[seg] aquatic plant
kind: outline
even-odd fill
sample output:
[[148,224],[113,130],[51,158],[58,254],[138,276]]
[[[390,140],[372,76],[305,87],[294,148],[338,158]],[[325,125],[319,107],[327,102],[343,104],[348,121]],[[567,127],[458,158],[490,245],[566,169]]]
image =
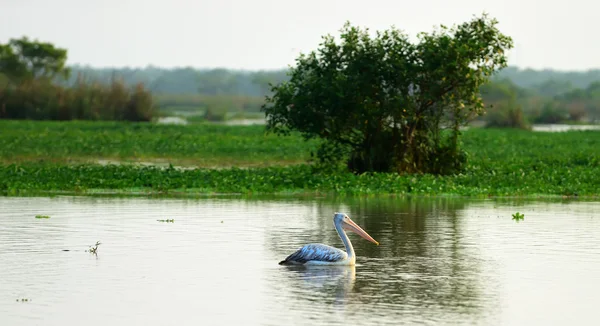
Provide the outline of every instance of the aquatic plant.
[[522,165],[512,162],[500,162],[495,164],[470,166],[466,173],[447,176],[435,176],[427,174],[411,175],[402,175],[390,173],[373,173],[357,174],[340,172],[334,173],[321,172],[308,165],[300,165],[285,167],[209,169],[189,169],[163,168],[151,166],[109,165],[104,166],[87,164],[70,165],[50,164],[20,164],[0,165],[0,190],[9,195],[16,195],[35,191],[94,193],[105,191],[117,191],[127,193],[160,193],[165,194],[177,192],[194,193],[238,193],[247,194],[270,193],[308,193],[369,194],[494,196],[561,195],[595,196],[599,194],[600,170],[597,164],[579,158],[579,162],[572,161],[566,165],[545,161]]
[[88,250],[87,251],[95,255],[97,255],[97,250],[99,245],[102,244],[98,240],[94,246],[90,246]]
[[[543,195],[566,196],[598,196],[600,192],[600,131],[574,131],[555,133],[473,128],[463,132],[463,146],[469,155],[469,162],[463,173],[444,176],[425,174],[371,173],[355,174],[342,171],[325,171],[306,163],[314,146],[304,142],[300,136],[283,139],[264,135],[264,126],[222,126],[208,125],[174,126],[139,123],[116,123],[0,121],[0,193],[7,195],[42,192],[74,192],[91,194],[106,191],[116,191],[124,193],[239,193],[246,194],[269,193],[324,193],[354,195],[361,194],[494,196],[528,196]],[[177,160],[183,166],[210,166],[219,168],[200,168],[182,169],[171,166],[142,166],[111,164],[96,164],[97,157],[114,157],[116,161],[163,159],[171,163]]]
[[519,221],[523,220],[524,218],[524,214],[517,212],[514,214],[512,214],[512,219],[518,222]]
[[38,219],[46,219],[50,218],[50,216],[44,215],[36,215],[35,218]]

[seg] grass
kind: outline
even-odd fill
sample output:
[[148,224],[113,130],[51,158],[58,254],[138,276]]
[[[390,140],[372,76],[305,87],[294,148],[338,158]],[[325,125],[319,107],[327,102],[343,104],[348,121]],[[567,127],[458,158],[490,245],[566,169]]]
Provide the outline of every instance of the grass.
[[42,160],[46,162],[63,163],[96,163],[100,160],[141,162],[168,162],[178,165],[186,165],[206,167],[255,166],[286,165],[304,162],[310,157],[310,150],[315,147],[315,142],[306,143],[297,138],[291,140],[273,135],[264,135],[264,126],[247,126],[243,127],[207,124],[197,124],[185,126],[144,123],[74,121],[70,122],[14,121],[0,120],[0,163],[22,163]]
[[[595,197],[600,194],[600,131],[576,131],[551,133],[475,128],[465,131],[463,137],[464,147],[469,153],[469,163],[465,173],[451,176],[403,175],[381,173],[357,175],[350,173],[327,174],[315,170],[308,164],[291,164],[305,162],[316,143],[303,141],[297,135],[287,138],[263,135],[263,126],[225,126],[203,125],[179,126],[124,123],[66,123],[1,121],[0,148],[0,192],[10,195],[38,192],[59,192],[97,193],[105,191],[127,193],[192,194],[225,193],[257,194],[266,193],[291,194],[333,194],[366,195],[370,194],[486,196],[564,196]],[[130,160],[168,158],[168,162],[182,162],[204,167],[182,170],[171,166],[101,165],[84,162],[102,157]],[[221,167],[218,169],[205,167],[211,165]]]

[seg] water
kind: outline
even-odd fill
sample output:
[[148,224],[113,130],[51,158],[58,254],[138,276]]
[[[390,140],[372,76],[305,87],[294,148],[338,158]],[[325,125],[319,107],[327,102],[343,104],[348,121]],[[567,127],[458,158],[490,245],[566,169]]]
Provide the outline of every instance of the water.
[[[543,132],[561,132],[575,130],[600,130],[600,125],[595,124],[583,125],[553,124],[536,124],[532,125],[532,131]],[[222,122],[214,122],[215,124],[234,125],[262,125],[266,124],[265,118],[248,118],[246,119],[233,119]],[[157,123],[162,124],[170,124],[187,125],[188,121],[184,118],[173,116],[166,117],[162,117],[158,118]],[[474,127],[483,127],[486,123],[482,121],[475,121],[470,124]],[[181,115],[188,115],[199,114],[196,112],[181,111],[179,112],[172,112]],[[468,130],[470,126],[462,127],[463,130]]]
[[[532,124],[532,131],[537,132],[560,132],[573,131],[596,130],[600,130],[600,125],[596,123],[594,124],[579,125],[559,124]],[[479,121],[472,121],[469,126],[460,127],[463,130],[467,130],[471,128],[481,128],[485,126],[485,121],[477,120]]]
[[[416,324],[501,325],[597,325],[600,294],[600,203],[577,201],[534,202],[443,199],[278,199],[250,200],[225,198],[171,199],[74,197],[35,198],[0,197],[0,325],[305,325],[393,325]],[[351,234],[351,238],[357,253],[357,267],[309,268],[280,267],[277,262],[306,242],[321,242],[342,248],[341,242],[332,226],[332,213],[343,210],[382,244],[377,246]],[[85,251],[98,240],[102,241],[96,256]],[[524,213],[525,219],[518,223],[510,218],[517,211]],[[34,219],[37,214],[50,215],[51,219]],[[173,218],[174,224],[156,221]],[[16,302],[27,297],[30,302]]]
[[168,116],[166,117],[161,117],[157,119],[157,123],[160,124],[170,124],[183,125],[187,125],[188,123],[189,122],[185,119],[180,117],[172,116]]
[[539,124],[537,125],[533,125],[532,128],[533,131],[544,132],[562,132],[575,130],[579,131],[588,130],[600,130],[600,125],[578,125],[556,124]]
[[[266,120],[263,118],[247,118],[243,119],[232,119],[221,122],[211,122],[215,124],[232,125],[262,125],[266,124]],[[157,119],[157,123],[162,124],[167,124],[188,125],[187,119],[179,117],[173,116],[169,116],[167,117],[161,117]],[[176,112],[179,114],[186,115],[190,115],[190,113],[184,114],[181,112]]]

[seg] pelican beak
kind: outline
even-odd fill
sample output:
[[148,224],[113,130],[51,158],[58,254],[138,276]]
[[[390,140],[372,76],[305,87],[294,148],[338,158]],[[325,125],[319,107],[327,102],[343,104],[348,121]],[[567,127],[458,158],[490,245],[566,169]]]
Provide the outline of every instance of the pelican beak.
[[344,221],[343,228],[347,230],[351,231],[357,234],[363,238],[377,245],[380,243],[375,240],[366,232],[359,226],[353,221],[349,218],[348,219]]

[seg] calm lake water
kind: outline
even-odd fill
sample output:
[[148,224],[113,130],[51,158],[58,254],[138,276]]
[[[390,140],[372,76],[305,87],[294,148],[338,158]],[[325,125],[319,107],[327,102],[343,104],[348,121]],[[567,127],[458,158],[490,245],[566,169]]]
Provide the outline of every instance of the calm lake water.
[[[458,324],[463,325],[598,325],[600,318],[600,203],[577,201],[510,201],[439,199],[274,199],[252,200],[224,198],[174,199],[75,197],[34,198],[0,197],[0,325],[30,325],[340,325]],[[382,244],[378,247],[350,233],[357,255],[357,267],[292,268],[277,265],[279,261],[303,244],[317,241],[343,248],[332,224],[332,214],[337,211],[345,212]],[[84,251],[101,240],[97,256]],[[518,211],[525,214],[524,220],[516,223],[510,215]],[[36,214],[50,215],[51,219],[35,219]],[[174,219],[173,223],[158,222],[159,219]],[[16,301],[26,297],[28,302]]]

